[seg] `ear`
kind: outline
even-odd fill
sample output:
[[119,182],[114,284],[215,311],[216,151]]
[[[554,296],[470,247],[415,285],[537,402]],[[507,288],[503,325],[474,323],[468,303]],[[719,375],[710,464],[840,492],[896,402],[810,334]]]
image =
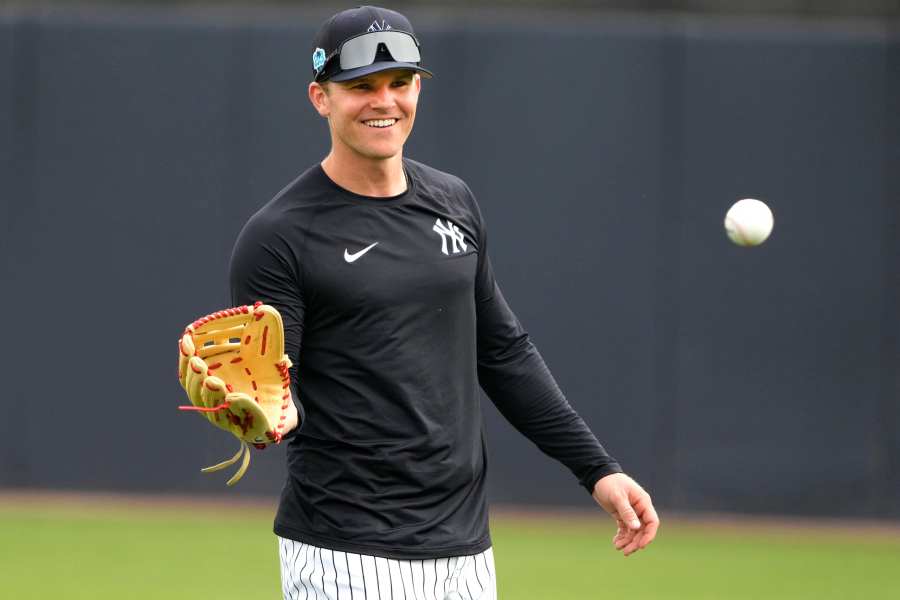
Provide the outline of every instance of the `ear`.
[[415,87],[417,94],[420,92],[421,88],[421,77],[419,73],[415,73],[414,76],[414,81]]
[[320,116],[327,118],[330,114],[329,98],[327,93],[323,86],[319,83],[314,81],[308,85],[308,96],[311,103]]

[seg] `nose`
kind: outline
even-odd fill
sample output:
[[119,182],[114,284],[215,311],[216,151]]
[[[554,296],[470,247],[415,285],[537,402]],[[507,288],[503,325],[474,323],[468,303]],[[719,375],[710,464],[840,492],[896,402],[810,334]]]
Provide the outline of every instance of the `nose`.
[[373,109],[387,109],[393,107],[395,104],[393,89],[389,83],[377,86],[373,91],[370,103]]

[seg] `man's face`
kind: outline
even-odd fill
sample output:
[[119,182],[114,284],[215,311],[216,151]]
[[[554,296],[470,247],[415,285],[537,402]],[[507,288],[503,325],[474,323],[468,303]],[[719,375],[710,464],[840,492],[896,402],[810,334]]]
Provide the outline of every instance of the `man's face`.
[[328,118],[334,146],[340,145],[359,156],[371,159],[387,159],[399,154],[413,127],[420,88],[420,78],[411,70],[396,69],[383,71],[359,78],[343,82],[329,82],[327,90],[315,83],[310,84],[310,98],[320,115]]

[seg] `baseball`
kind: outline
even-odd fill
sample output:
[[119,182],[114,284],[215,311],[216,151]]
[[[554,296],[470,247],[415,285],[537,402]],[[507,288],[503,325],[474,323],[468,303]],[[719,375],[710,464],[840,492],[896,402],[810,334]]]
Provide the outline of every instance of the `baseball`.
[[773,211],[763,202],[755,199],[742,199],[735,203],[727,212],[724,223],[726,232],[731,241],[740,246],[756,246],[764,242],[770,236],[774,223]]

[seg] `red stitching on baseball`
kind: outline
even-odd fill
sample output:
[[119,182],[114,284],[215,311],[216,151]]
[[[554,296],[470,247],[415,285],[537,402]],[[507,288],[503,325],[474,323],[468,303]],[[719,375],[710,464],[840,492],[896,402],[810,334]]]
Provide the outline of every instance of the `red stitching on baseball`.
[[261,355],[265,356],[266,350],[267,340],[268,326],[265,326],[264,329],[262,338]]
[[254,391],[257,391],[257,384],[255,380],[253,380],[251,381],[252,385]]
[[232,364],[234,364],[242,361],[243,360],[242,357],[236,357],[229,362]]
[[208,366],[209,371],[210,370],[213,370],[221,367],[222,365],[222,363],[215,363],[213,364]]
[[251,338],[251,337],[249,334],[245,339],[245,345],[249,345]]

